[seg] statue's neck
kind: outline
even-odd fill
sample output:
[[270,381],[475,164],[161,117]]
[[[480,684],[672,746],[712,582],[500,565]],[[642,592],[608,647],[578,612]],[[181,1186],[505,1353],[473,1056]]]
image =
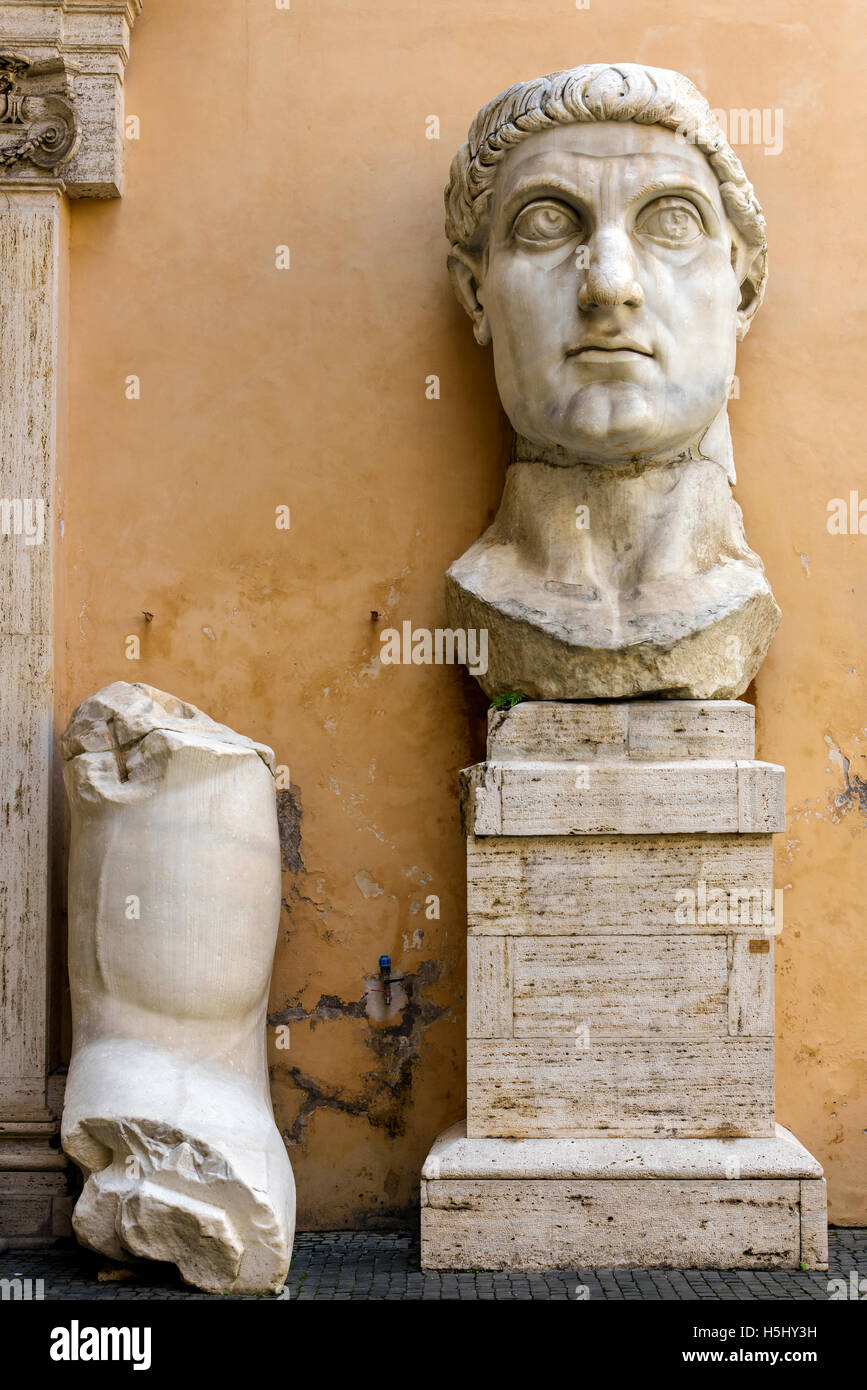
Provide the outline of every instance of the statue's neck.
[[602,591],[623,591],[639,584],[704,572],[727,557],[752,558],[744,536],[740,510],[734,502],[725,468],[714,459],[691,456],[630,466],[554,462],[528,457],[521,446],[507,473],[501,506],[489,539],[519,549],[522,563],[547,580],[570,585],[590,585]]

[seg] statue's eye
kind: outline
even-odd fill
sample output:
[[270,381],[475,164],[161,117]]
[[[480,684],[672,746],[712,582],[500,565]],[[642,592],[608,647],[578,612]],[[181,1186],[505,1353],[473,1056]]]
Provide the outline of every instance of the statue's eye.
[[691,244],[703,235],[704,229],[700,215],[694,205],[684,198],[666,197],[655,201],[643,210],[636,224],[636,232],[661,243],[672,246],[683,246]]
[[564,204],[554,201],[539,201],[529,205],[522,210],[514,223],[514,233],[519,240],[537,246],[557,244],[581,234],[584,228],[579,215]]

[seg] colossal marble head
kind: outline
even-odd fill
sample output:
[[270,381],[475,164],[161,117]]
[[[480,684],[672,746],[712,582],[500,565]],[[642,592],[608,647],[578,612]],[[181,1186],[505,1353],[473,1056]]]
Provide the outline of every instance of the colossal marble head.
[[450,275],[480,344],[492,343],[497,387],[517,438],[500,513],[490,530],[448,573],[450,622],[489,629],[490,670],[480,683],[492,694],[517,689],[537,698],[616,698],[650,694],[721,698],[742,692],[760,664],[779,617],[758,558],[749,550],[729,485],[734,476],[726,412],[737,348],[763,298],[767,258],[764,218],[743,169],[696,87],[678,73],[622,64],[580,67],[514,86],[483,108],[453,162],[446,198]]

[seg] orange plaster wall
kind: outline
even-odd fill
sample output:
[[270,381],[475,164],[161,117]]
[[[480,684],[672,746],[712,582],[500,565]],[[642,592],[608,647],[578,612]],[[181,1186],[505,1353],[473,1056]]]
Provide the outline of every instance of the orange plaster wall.
[[[717,106],[783,109],[784,150],[740,149],[768,218],[772,260],[768,297],[738,358],[739,392],[730,412],[748,537],[765,562],[785,619],[755,685],[760,755],[787,766],[789,831],[778,839],[778,879],[786,903],[777,970],[778,1115],[827,1165],[832,1221],[865,1225],[864,979],[867,974],[864,571],[867,537],[828,534],[827,501],[867,485],[859,427],[865,369],[860,238],[864,221],[864,124],[855,119],[865,67],[856,0],[825,10],[804,0],[595,0],[583,11],[566,0],[437,0],[296,0],[283,12],[270,0],[149,0],[134,33],[125,100],[142,133],[127,145],[125,199],[115,203],[72,207],[70,417],[63,501],[63,641],[58,727],[81,699],[113,679],[144,680],[200,705],[213,717],[271,745],[291,771],[292,795],[284,801],[288,874],[270,1007],[291,1026],[289,1051],[270,1046],[275,1106],[296,1169],[302,1227],[387,1221],[413,1213],[420,1165],[434,1135],[463,1114],[465,887],[455,774],[482,753],[485,700],[455,668],[375,666],[383,625],[443,625],[443,571],[483,529],[499,499],[509,435],[497,403],[489,354],[477,348],[445,278],[441,195],[451,157],[479,105],[513,81],[578,62],[627,59],[684,70]],[[384,951],[413,982],[413,1003],[395,1026],[376,1025],[363,1011],[366,982]],[[291,506],[291,530],[275,529],[278,505]],[[440,376],[441,399],[425,399],[425,377]],[[291,270],[275,269],[277,245],[290,246]],[[425,139],[425,117],[439,116],[441,139]],[[125,378],[140,377],[141,399],[125,399]],[[140,636],[140,660],[124,656],[130,634]],[[424,915],[430,894],[440,897],[439,920]]]

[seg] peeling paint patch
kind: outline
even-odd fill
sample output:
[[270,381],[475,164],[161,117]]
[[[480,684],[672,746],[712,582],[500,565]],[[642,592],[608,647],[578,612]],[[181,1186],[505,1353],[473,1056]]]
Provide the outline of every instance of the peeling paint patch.
[[367,870],[363,869],[358,872],[354,875],[354,881],[361,892],[366,899],[371,899],[382,895],[384,890]]
[[[863,816],[867,816],[867,757],[862,753],[856,753],[854,758],[848,757],[830,735],[826,734],[825,741],[828,746],[830,762],[842,773],[843,789],[835,795],[829,793],[829,811],[832,820],[837,823],[853,808],[860,812]],[[863,777],[852,767],[856,757],[862,764]]]
[[418,886],[424,886],[432,881],[432,877],[431,873],[422,869],[418,865],[414,865],[404,871],[406,877],[411,880],[415,880]]
[[384,616],[388,618],[396,605],[402,600],[403,588],[401,581],[409,577],[412,573],[411,567],[404,567],[393,583],[391,584],[384,602]]
[[[448,1006],[435,1004],[424,998],[425,992],[440,979],[441,965],[429,959],[403,981],[407,1002],[398,1021],[384,1026],[367,1024],[365,1043],[373,1055],[373,1068],[365,1075],[361,1093],[347,1094],[342,1086],[329,1084],[294,1067],[288,1069],[288,1075],[304,1096],[292,1126],[282,1132],[288,1145],[303,1144],[310,1117],[321,1107],[366,1120],[372,1128],[383,1130],[392,1139],[406,1132],[406,1113],[412,1102],[412,1089],[425,1033],[438,1019],[451,1013]],[[323,996],[310,1012],[295,1004],[268,1016],[269,1025],[277,1025],[294,1021],[329,1022],[346,1018],[362,1020],[367,1012],[367,993],[358,1001],[342,1001],[336,996]]]
[[299,1004],[290,1005],[278,1012],[268,1015],[268,1026],[276,1026],[294,1021],[309,1021],[313,1029],[320,1021],[334,1021],[344,1018],[365,1018],[365,1000],[344,1002],[337,995],[322,995],[313,1009],[307,1011]]
[[382,666],[379,653],[377,653],[367,664],[362,666],[359,671],[358,676],[353,682],[354,687],[359,687],[360,682],[366,678],[375,679],[379,676]]
[[302,810],[300,794],[300,788],[293,784],[288,788],[277,791],[277,814],[282,868],[287,872],[296,874],[306,871],[301,851],[301,834]]

